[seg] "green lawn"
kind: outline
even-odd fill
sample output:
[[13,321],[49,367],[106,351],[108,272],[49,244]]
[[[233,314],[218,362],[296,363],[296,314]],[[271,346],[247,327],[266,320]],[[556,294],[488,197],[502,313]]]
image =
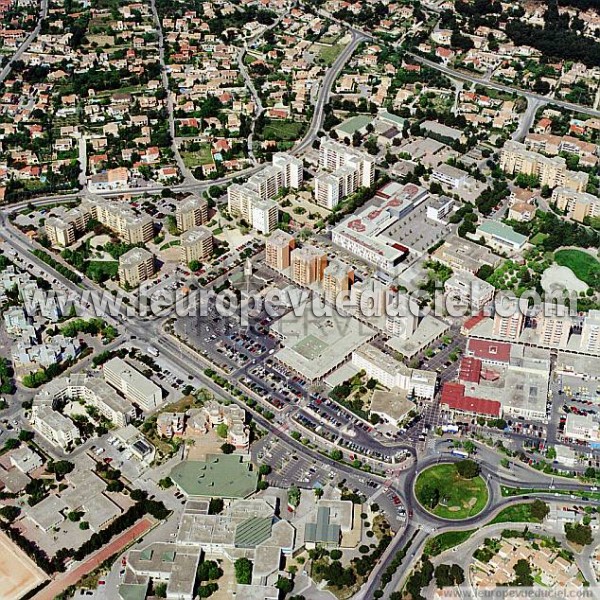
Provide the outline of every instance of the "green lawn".
[[596,291],[600,291],[600,263],[595,257],[588,253],[583,251],[572,249],[567,250],[558,250],[554,255],[554,259],[557,264],[571,269],[576,276]]
[[262,137],[266,140],[289,141],[294,141],[300,138],[304,127],[304,123],[300,122],[272,121],[274,122],[266,124],[262,133]]
[[500,512],[490,523],[491,524],[510,522],[531,522],[540,523],[539,519],[534,518],[531,513],[531,504],[525,503],[523,504],[519,504],[507,507]]
[[[417,478],[415,485],[415,493],[418,500],[428,511],[442,518],[456,520],[468,518],[478,514],[485,508],[488,500],[488,492],[487,487],[482,477],[478,476],[472,479],[464,479],[458,474],[455,463],[445,463],[430,467],[421,473]],[[424,506],[422,493],[425,486],[435,487],[439,492],[439,501],[433,509]]]
[[436,556],[449,549],[453,548],[465,541],[477,530],[472,529],[471,530],[459,531],[453,531],[445,532],[429,539],[426,543],[424,552],[431,556]]
[[335,61],[339,55],[344,49],[346,45],[340,44],[336,44],[331,46],[323,46],[319,47],[319,57],[322,59],[326,66],[331,66]]
[[546,234],[539,232],[531,238],[530,242],[535,245],[541,245],[543,242],[548,236],[548,234]]
[[186,167],[191,168],[208,164],[212,164],[213,160],[211,151],[211,147],[207,144],[201,146],[200,150],[196,152],[181,152],[181,156],[183,160]]

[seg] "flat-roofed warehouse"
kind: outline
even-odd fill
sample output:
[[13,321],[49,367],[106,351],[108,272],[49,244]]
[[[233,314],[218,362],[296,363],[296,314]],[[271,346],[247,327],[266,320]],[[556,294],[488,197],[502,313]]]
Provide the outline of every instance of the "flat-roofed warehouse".
[[331,309],[329,314],[321,316],[313,312],[311,302],[307,302],[296,310],[290,312],[271,326],[271,331],[282,340],[284,348],[275,354],[275,358],[295,372],[310,381],[324,378],[347,360],[354,350],[376,337],[376,330],[352,317],[340,315],[335,309]]

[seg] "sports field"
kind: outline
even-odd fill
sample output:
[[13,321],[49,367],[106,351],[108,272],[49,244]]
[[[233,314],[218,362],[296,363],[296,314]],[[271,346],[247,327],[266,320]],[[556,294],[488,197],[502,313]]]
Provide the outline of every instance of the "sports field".
[[17,600],[25,595],[30,591],[34,589],[47,579],[47,575],[18,547],[3,533],[0,533],[0,600]]

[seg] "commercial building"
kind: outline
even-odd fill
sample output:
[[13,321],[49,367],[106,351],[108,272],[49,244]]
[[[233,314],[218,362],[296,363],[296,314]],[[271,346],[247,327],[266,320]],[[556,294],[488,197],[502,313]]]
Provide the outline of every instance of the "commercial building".
[[495,268],[501,261],[500,257],[496,255],[489,249],[474,242],[461,238],[456,235],[451,235],[446,239],[442,245],[433,252],[432,257],[443,264],[450,267],[453,271],[468,272],[475,275],[481,267],[485,265]]
[[389,235],[389,230],[416,206],[428,197],[428,191],[414,184],[402,185],[392,182],[377,192],[373,202],[346,218],[332,230],[332,242],[375,266],[388,275],[396,275],[399,267],[409,254],[409,249]]
[[352,362],[359,370],[364,370],[368,377],[374,378],[390,390],[397,388],[406,391],[409,395],[420,398],[434,399],[437,377],[435,372],[424,371],[416,369],[412,369],[370,344],[366,344],[355,350],[352,354]]
[[103,373],[105,380],[123,394],[127,399],[136,404],[144,411],[150,411],[156,408],[162,401],[162,392],[160,387],[159,387],[126,362],[116,356],[103,365]]
[[78,236],[85,232],[86,226],[90,218],[90,212],[84,209],[76,207],[68,210],[60,216],[52,216],[46,219],[45,224],[45,229],[46,235],[52,246],[59,246],[66,247],[74,243]]
[[581,332],[581,350],[588,353],[595,354],[600,354],[600,310],[590,310],[585,316]]
[[524,144],[508,139],[501,152],[500,159],[500,168],[508,174],[522,173],[539,177],[541,187],[546,185],[551,188],[562,187],[578,192],[582,192],[586,189],[589,177],[588,173],[571,171],[567,169],[566,160],[561,157],[547,157],[539,153],[528,150]]
[[313,246],[306,245],[302,247],[294,249],[291,253],[291,259],[292,277],[293,281],[300,285],[308,286],[317,281],[322,281],[324,272],[327,262],[327,256],[326,252]]
[[528,237],[514,231],[511,227],[499,222],[490,220],[486,220],[478,227],[474,235],[478,240],[481,236],[485,241],[485,243],[503,252],[512,252],[522,250],[527,241]]
[[563,187],[558,187],[553,190],[551,199],[556,205],[557,209],[566,212],[567,216],[575,221],[582,222],[587,218],[595,218],[600,217],[600,198],[584,192],[576,192]]
[[447,187],[456,189],[459,188],[465,184],[469,175],[466,171],[450,165],[443,163],[433,169],[431,179]]
[[184,232],[205,224],[208,220],[208,202],[199,196],[192,194],[177,205],[175,214],[177,227],[179,231]]
[[266,239],[265,246],[265,261],[268,266],[275,269],[280,270],[288,268],[291,264],[291,260],[290,255],[295,246],[295,238],[282,230],[276,230]]
[[138,215],[128,206],[121,203],[97,198],[91,200],[86,200],[81,204],[82,209],[87,210],[91,213],[92,217],[110,229],[123,241],[128,244],[136,244],[148,242],[154,237],[154,223],[150,216],[143,214]]
[[454,200],[446,196],[443,195],[438,197],[431,197],[427,202],[427,207],[426,218],[439,222],[446,223],[445,219],[452,211]]
[[564,432],[564,436],[569,439],[583,441],[597,446],[600,442],[600,426],[598,422],[594,420],[593,415],[577,415],[572,412],[567,415]]
[[323,272],[323,277],[322,282],[325,299],[330,303],[335,304],[337,298],[342,294],[348,295],[349,289],[354,277],[354,271],[350,266],[340,261],[334,260],[326,266]]
[[494,286],[476,277],[469,272],[463,271],[452,275],[444,284],[444,288],[448,295],[471,308],[473,312],[479,312],[482,308],[493,300],[495,292]]
[[213,249],[213,236],[211,230],[206,227],[195,227],[186,230],[181,236],[179,249],[180,261],[186,265],[193,261],[202,261],[207,259],[212,255]]
[[375,180],[375,163],[374,158],[367,154],[328,138],[321,140],[319,151],[319,167],[321,171],[315,176],[315,203],[332,211],[340,200],[356,191],[361,187],[370,188]]
[[140,283],[149,279],[155,274],[155,262],[154,255],[143,248],[133,248],[120,257],[118,270],[119,282],[121,286],[137,287]]

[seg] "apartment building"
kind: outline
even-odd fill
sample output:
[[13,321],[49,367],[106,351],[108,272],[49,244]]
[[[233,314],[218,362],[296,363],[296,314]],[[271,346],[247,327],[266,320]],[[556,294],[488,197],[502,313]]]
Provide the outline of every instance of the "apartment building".
[[353,193],[361,187],[371,187],[375,179],[375,163],[373,157],[365,153],[346,146],[330,139],[322,139],[319,154],[319,167],[322,171],[315,176],[315,186],[314,195],[316,204],[331,210],[345,197]]
[[118,270],[119,282],[121,286],[136,287],[153,276],[155,272],[155,264],[154,255],[150,252],[142,248],[134,248],[123,254],[119,259],[119,266]]
[[590,310],[584,318],[581,334],[581,351],[594,354],[600,354],[600,310]]
[[555,156],[563,152],[577,155],[582,159],[582,163],[591,166],[595,165],[597,161],[598,151],[598,146],[593,143],[587,142],[571,136],[560,136],[542,133],[530,133],[525,138],[524,143],[527,149]]
[[285,153],[279,153],[273,156],[273,164],[254,175],[243,185],[235,184],[230,185],[228,189],[228,210],[231,215],[240,217],[260,233],[268,234],[275,229],[278,218],[278,205],[271,200],[283,189],[298,189],[303,183],[303,169],[301,161]]
[[115,357],[103,365],[103,373],[105,380],[124,395],[126,399],[136,404],[144,411],[150,411],[156,408],[162,401],[162,392],[160,388],[150,380],[123,360]]
[[251,210],[251,227],[260,233],[267,234],[271,233],[277,227],[279,210],[278,205],[275,201],[269,199],[263,200],[261,199],[252,203]]
[[502,149],[500,157],[500,168],[508,174],[522,173],[528,175],[533,175],[538,177],[542,186],[546,185],[552,188],[557,187],[563,187],[578,192],[582,192],[586,189],[589,177],[588,173],[571,171],[567,169],[566,160],[560,156],[550,157],[528,150],[524,144],[509,139]]
[[324,251],[312,246],[307,245],[300,248],[295,249],[291,252],[292,280],[301,285],[309,285],[317,281],[321,281],[327,264],[327,255]]
[[584,192],[576,192],[563,187],[558,187],[553,190],[551,201],[555,203],[558,209],[565,212],[569,218],[582,223],[586,218],[596,218],[600,217],[600,198]]
[[377,279],[370,278],[362,281],[357,281],[353,283],[350,292],[350,300],[353,311],[366,316],[373,315],[384,315],[387,303],[387,287]]
[[449,296],[470,307],[474,313],[478,312],[494,298],[495,290],[494,286],[476,277],[468,272],[457,272],[446,281],[444,285],[445,290]]
[[511,341],[517,341],[521,334],[524,326],[525,318],[524,314],[519,308],[517,299],[509,299],[509,301],[498,307],[494,316],[493,329],[493,335]]
[[183,264],[188,264],[193,261],[202,261],[207,259],[212,255],[213,249],[213,236],[211,230],[206,227],[194,227],[184,231],[180,238],[180,244],[179,248],[180,260]]
[[91,216],[110,229],[124,242],[130,244],[146,243],[154,237],[154,223],[150,216],[145,214],[139,215],[134,212],[130,207],[120,203],[99,199],[92,201],[87,201],[81,205],[92,214]]
[[75,242],[78,236],[84,233],[90,218],[90,214],[87,210],[78,208],[72,208],[60,216],[55,216],[47,218],[45,224],[45,231],[46,235],[53,246],[67,247]]
[[177,205],[175,214],[177,227],[180,232],[185,232],[189,230],[205,224],[208,220],[208,202],[204,199],[194,194],[185,198],[181,203]]
[[345,294],[349,296],[349,290],[354,278],[354,271],[350,266],[340,261],[334,260],[326,266],[323,272],[323,291],[326,301],[335,305],[336,300],[340,294]]
[[288,268],[291,263],[291,252],[295,246],[295,238],[282,230],[276,230],[266,239],[265,256],[265,261],[268,266],[275,269],[280,270]]
[[559,307],[555,304],[546,303],[542,307],[536,319],[537,325],[536,330],[539,336],[539,345],[551,348],[566,348],[571,331],[572,319],[568,314],[561,314]]
[[78,429],[70,419],[56,411],[50,405],[41,405],[43,406],[32,407],[31,417],[30,421],[35,430],[52,444],[65,450],[70,446],[76,443],[80,438],[80,434]]

